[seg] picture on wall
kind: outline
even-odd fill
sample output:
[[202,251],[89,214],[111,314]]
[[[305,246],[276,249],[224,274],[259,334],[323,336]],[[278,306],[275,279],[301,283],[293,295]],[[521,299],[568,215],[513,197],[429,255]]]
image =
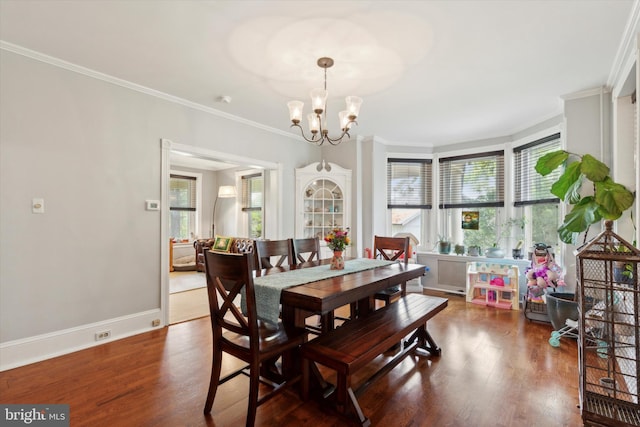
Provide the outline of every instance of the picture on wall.
[[462,230],[479,230],[479,211],[462,211]]

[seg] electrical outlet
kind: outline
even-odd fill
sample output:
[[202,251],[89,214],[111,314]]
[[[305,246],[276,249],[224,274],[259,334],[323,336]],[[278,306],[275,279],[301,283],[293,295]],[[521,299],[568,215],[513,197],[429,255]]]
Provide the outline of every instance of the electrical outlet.
[[152,322],[152,326],[155,327],[161,326],[160,325],[160,319],[154,319]]
[[107,331],[103,331],[95,333],[95,340],[98,341],[107,339],[111,337],[111,330],[105,330]]

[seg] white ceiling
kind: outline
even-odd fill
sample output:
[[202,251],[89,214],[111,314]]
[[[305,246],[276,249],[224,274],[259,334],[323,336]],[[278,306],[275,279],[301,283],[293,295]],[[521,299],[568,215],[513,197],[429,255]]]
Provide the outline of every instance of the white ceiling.
[[[561,113],[561,96],[606,85],[634,5],[634,0],[374,1],[205,1],[171,0],[159,1],[125,0],[116,1],[0,0],[0,41],[10,43],[231,114],[285,132],[290,132],[286,101],[300,98],[309,110],[308,90],[322,85],[323,71],[315,65],[318,57],[331,55],[337,63],[328,73],[330,128],[338,127],[336,117],[346,95],[358,95],[365,99],[358,122],[351,135],[375,135],[389,143],[432,146],[510,135]],[[231,104],[219,102],[222,95],[231,96]]]

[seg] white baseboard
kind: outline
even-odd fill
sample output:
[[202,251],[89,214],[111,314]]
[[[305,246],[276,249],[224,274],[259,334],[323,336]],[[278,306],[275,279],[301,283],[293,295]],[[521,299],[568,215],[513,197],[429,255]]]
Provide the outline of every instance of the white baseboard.
[[466,294],[465,290],[461,289],[461,287],[457,286],[441,285],[438,285],[434,286],[423,286],[424,289],[439,291],[447,293],[454,294],[462,296],[465,296]]
[[[152,326],[154,320],[162,319],[160,308],[121,317],[31,337],[7,342],[0,344],[0,372],[70,353],[134,335],[163,327],[162,323],[156,327]],[[110,338],[96,341],[96,333],[110,330]]]

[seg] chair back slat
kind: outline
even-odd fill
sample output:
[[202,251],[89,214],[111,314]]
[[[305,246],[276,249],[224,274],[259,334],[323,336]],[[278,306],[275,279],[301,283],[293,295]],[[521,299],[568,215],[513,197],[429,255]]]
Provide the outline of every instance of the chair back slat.
[[374,257],[377,258],[394,261],[399,260],[402,256],[404,264],[408,264],[409,254],[409,247],[410,241],[409,237],[392,237],[374,236]]
[[320,258],[320,245],[318,236],[311,238],[307,238],[293,239],[293,245],[294,259],[296,263],[303,263],[321,259]]
[[[292,245],[292,239],[285,239],[281,240],[259,240],[255,241],[256,250],[260,269],[279,267],[283,266],[283,264],[291,265],[295,264]],[[272,257],[276,257],[276,262],[272,263]]]
[[[253,269],[254,255],[250,253],[240,254],[205,251],[205,269],[212,326],[215,336],[220,336],[224,330],[231,331],[237,334],[258,338],[258,328],[253,278]],[[247,310],[245,314],[236,304],[236,298],[244,292]]]

